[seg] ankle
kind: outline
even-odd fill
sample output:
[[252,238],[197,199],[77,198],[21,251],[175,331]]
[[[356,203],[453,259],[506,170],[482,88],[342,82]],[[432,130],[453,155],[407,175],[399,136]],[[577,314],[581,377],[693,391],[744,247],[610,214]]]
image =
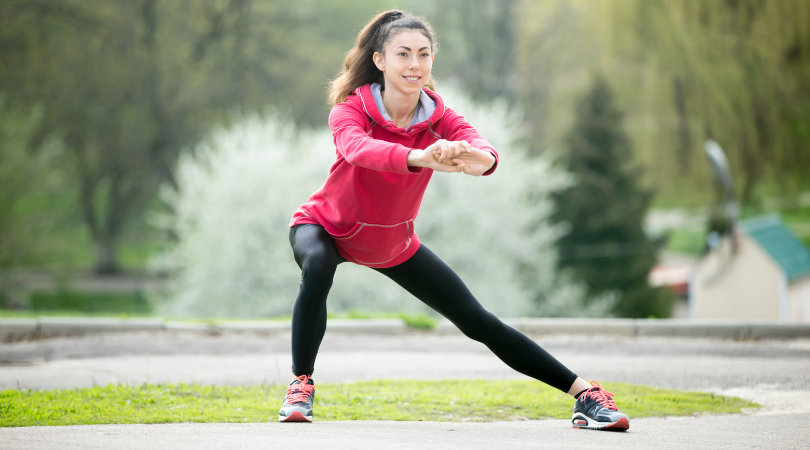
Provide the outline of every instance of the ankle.
[[568,391],[568,394],[577,397],[583,392],[593,387],[591,383],[586,382],[586,381],[578,376]]

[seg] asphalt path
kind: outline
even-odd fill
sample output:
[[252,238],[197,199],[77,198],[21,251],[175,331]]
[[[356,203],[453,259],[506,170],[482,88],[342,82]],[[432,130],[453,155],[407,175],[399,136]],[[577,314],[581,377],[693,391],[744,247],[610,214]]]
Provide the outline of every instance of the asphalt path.
[[[591,432],[571,429],[567,420],[483,423],[382,422],[370,421],[304,424],[193,424],[7,428],[0,430],[0,449],[46,448],[224,448],[372,448],[588,448],[810,448],[810,339],[741,341],[713,339],[564,335],[532,337],[542,346],[583,378],[712,392],[743,397],[762,404],[763,408],[734,415],[633,419],[628,433]],[[0,344],[0,389],[57,389],[121,383],[195,382],[204,384],[237,385],[289,382],[289,335],[224,334],[219,335],[185,332],[156,332],[73,336]],[[476,378],[481,379],[525,379],[503,364],[482,345],[460,336],[442,336],[416,332],[401,336],[328,334],[320,351],[314,378],[319,382],[356,381],[385,378],[418,379]]]

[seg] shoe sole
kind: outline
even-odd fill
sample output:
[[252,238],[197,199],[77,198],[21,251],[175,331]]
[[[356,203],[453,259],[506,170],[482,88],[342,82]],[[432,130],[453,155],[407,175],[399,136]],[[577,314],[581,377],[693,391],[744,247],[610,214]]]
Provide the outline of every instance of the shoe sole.
[[[629,420],[625,418],[622,418],[617,421],[612,423],[598,422],[589,420],[588,418],[579,414],[572,417],[572,427],[575,428],[599,430],[620,431],[626,431],[629,427]],[[577,423],[577,421],[583,421],[586,423]],[[592,423],[596,425],[591,425]]]
[[288,416],[279,416],[279,422],[307,422],[311,423],[312,419],[307,417],[303,415],[298,411],[294,411]]

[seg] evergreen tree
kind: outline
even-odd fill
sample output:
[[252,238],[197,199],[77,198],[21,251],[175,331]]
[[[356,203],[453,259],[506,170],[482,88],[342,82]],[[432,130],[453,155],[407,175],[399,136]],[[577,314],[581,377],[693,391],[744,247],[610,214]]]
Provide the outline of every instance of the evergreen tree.
[[656,262],[655,245],[645,234],[642,224],[653,193],[637,185],[642,171],[631,163],[632,154],[628,140],[622,128],[622,115],[615,105],[609,85],[599,76],[592,88],[577,104],[575,123],[565,140],[566,151],[559,161],[576,177],[574,185],[553,194],[556,210],[552,218],[556,223],[568,223],[570,232],[558,240],[560,258],[558,264],[561,270],[570,269],[574,276],[585,282],[592,298],[611,291],[620,296],[613,313],[623,317],[669,317],[671,297],[662,290],[648,286],[648,274]]

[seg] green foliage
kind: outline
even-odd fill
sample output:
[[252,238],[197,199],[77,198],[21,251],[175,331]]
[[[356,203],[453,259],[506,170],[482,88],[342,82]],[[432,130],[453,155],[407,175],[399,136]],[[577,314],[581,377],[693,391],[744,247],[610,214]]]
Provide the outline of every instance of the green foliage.
[[[347,18],[369,17],[379,5],[378,1],[332,2],[326,5],[313,1],[283,2],[252,2],[240,0],[172,1],[141,0],[132,2],[11,0],[0,3],[0,93],[18,108],[40,108],[41,114],[25,146],[35,149],[54,144],[64,153],[57,167],[70,178],[79,198],[78,206],[93,243],[96,271],[103,273],[118,271],[118,241],[133,215],[147,207],[161,182],[173,182],[171,170],[181,151],[197,142],[213,125],[226,122],[230,111],[264,110],[269,104],[284,105],[293,118],[307,123],[322,122],[326,116],[322,90],[326,78],[335,73],[344,52],[351,44],[353,28],[344,26]],[[23,146],[16,144],[12,151],[20,153]]]
[[[700,156],[699,144],[708,137],[718,141],[727,152],[740,183],[740,193],[744,203],[754,202],[755,187],[762,181],[768,181],[789,194],[809,187],[806,176],[810,161],[806,147],[810,134],[810,109],[806,100],[810,94],[810,37],[806,24],[810,19],[810,3],[798,1],[773,2],[710,0],[681,0],[669,2],[636,1],[632,16],[638,47],[645,57],[638,62],[653,70],[667,83],[677,119],[673,135],[675,143],[674,150],[678,169],[687,175]],[[661,112],[655,112],[658,121],[672,120]]]
[[591,90],[578,104],[576,120],[566,140],[566,148],[559,162],[577,178],[575,185],[553,194],[556,208],[553,218],[555,222],[569,224],[570,232],[559,239],[560,269],[571,269],[575,276],[586,283],[590,294],[594,296],[610,291],[616,291],[621,295],[614,311],[621,317],[669,317],[671,302],[663,291],[648,286],[647,276],[656,262],[655,247],[641,228],[653,193],[638,186],[639,170],[632,163],[632,152],[623,129],[622,116],[604,79],[597,77]]
[[[37,169],[47,159],[47,155],[33,156],[15,149],[24,146],[29,134],[36,123],[38,115],[11,106],[0,95],[0,275],[8,267],[18,265],[25,261],[30,245],[35,242],[35,237],[31,231],[31,224],[21,223],[16,214],[21,208],[20,193],[29,189],[44,178]],[[0,293],[3,289],[4,285],[0,281]]]
[[[178,384],[174,385],[108,386],[103,388],[47,391],[0,391],[0,427],[57,425],[200,422],[229,422],[234,423],[275,421],[286,385],[267,385],[247,387],[222,387]],[[317,385],[314,406],[317,420],[367,420],[371,409],[375,420],[480,421],[555,418],[570,418],[573,402],[570,396],[536,381],[504,381],[458,380],[446,381],[380,380],[351,383]],[[605,387],[615,394],[620,409],[632,418],[713,413],[735,413],[758,405],[738,398],[609,382]]]
[[504,97],[514,100],[516,92],[514,80],[514,50],[517,28],[515,24],[514,10],[519,0],[446,0],[439,2],[428,0],[412,1],[412,10],[416,13],[423,14],[431,23],[439,36],[441,48],[445,49],[437,56],[433,70],[439,80],[451,80],[463,86],[467,94],[474,100],[488,103],[499,97]]
[[643,183],[656,187],[667,202],[680,206],[705,206],[712,198],[712,177],[701,146],[708,137],[720,143],[729,157],[742,199],[749,203],[758,201],[756,186],[772,185],[784,194],[794,194],[808,188],[810,121],[810,29],[810,3],[801,1],[697,0],[650,1],[646,0],[549,0],[520,2],[517,8],[518,31],[515,58],[522,102],[527,110],[528,123],[538,150],[559,147],[571,122],[577,98],[587,90],[592,72],[601,72],[616,92],[617,102],[626,113],[626,129],[638,160],[646,167]]

